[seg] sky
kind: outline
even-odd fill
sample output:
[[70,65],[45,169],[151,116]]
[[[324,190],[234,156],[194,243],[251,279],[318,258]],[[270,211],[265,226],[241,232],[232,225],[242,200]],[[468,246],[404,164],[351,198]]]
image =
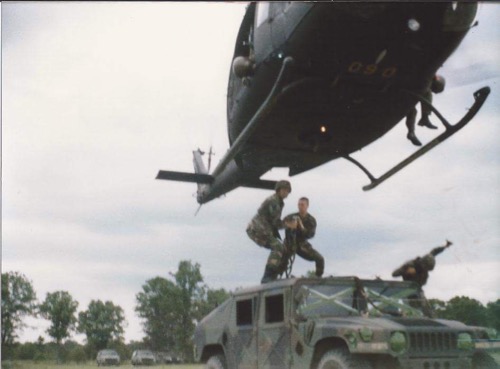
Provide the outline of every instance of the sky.
[[[228,147],[226,124],[226,89],[235,40],[246,3],[2,2],[2,272],[19,271],[31,280],[40,302],[48,292],[68,291],[79,304],[78,311],[86,310],[91,300],[111,301],[124,309],[127,322],[125,341],[143,339],[142,324],[135,312],[135,297],[147,280],[158,276],[169,278],[183,259],[200,264],[205,283],[211,288],[233,289],[258,284],[269,252],[253,244],[244,231],[262,201],[273,192],[239,188],[197,210],[194,184],[155,180],[158,169],[192,172],[192,150],[214,148],[213,164],[220,160]],[[447,78],[447,90],[434,98],[435,104],[451,122],[457,122],[473,102],[472,93],[487,84],[493,91],[477,117],[463,130],[372,191],[362,191],[369,179],[346,160],[335,160],[311,171],[289,178],[286,169],[273,169],[265,179],[291,179],[293,191],[285,203],[284,215],[295,211],[300,196],[310,197],[310,212],[317,218],[318,228],[312,244],[326,259],[325,275],[392,279],[391,272],[405,261],[424,254],[449,239],[455,244],[437,258],[437,264],[425,288],[426,297],[447,300],[455,296],[469,296],[485,304],[500,298],[498,286],[500,279],[500,158],[498,145],[500,102],[500,3],[480,5],[478,22],[439,72]],[[416,149],[406,138],[406,127],[403,121],[381,139],[353,155],[378,176]],[[49,323],[41,319],[27,319],[28,326],[20,335],[20,341],[32,341],[43,335]],[[436,132],[417,126],[416,135],[425,143],[435,138]],[[303,275],[314,265],[298,258],[292,273]],[[74,334],[71,339],[83,342],[85,336]]]

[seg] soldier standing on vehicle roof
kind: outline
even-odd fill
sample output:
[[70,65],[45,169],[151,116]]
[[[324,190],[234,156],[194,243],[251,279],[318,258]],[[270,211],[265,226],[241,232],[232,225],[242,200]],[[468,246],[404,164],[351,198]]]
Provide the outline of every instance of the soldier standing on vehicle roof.
[[287,227],[296,227],[296,221],[286,222],[281,220],[281,216],[284,205],[284,200],[291,192],[291,185],[289,181],[281,180],[276,183],[275,189],[275,193],[264,201],[259,208],[257,213],[250,222],[246,230],[249,237],[260,246],[271,250],[270,254],[267,261],[264,274],[261,283],[266,283],[276,279],[279,272],[279,266],[281,265],[284,251],[284,247],[278,230]]
[[435,266],[435,256],[439,254],[447,248],[451,246],[452,242],[446,240],[446,245],[434,248],[431,252],[422,257],[418,257],[412,260],[407,262],[399,268],[392,273],[392,276],[395,277],[401,276],[405,281],[413,281],[417,283],[420,287],[424,286],[428,280],[429,272],[433,270]]
[[309,204],[309,199],[306,197],[301,197],[298,202],[298,208],[299,212],[287,215],[284,219],[284,221],[288,221],[297,220],[297,226],[295,229],[289,228],[285,231],[285,239],[284,243],[285,247],[285,251],[288,257],[292,256],[294,251],[295,252],[304,259],[310,261],[314,261],[316,266],[316,276],[321,277],[324,271],[324,259],[322,255],[312,247],[308,240],[314,237],[316,230],[317,223],[315,218],[308,212]]

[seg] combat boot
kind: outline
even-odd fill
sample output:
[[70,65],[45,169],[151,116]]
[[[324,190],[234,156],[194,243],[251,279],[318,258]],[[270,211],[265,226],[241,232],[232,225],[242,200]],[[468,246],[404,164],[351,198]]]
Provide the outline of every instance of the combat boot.
[[424,126],[430,129],[437,129],[437,126],[433,125],[430,121],[429,119],[429,115],[423,115],[419,121],[418,124],[420,126]]
[[265,271],[263,276],[261,280],[261,284],[263,284],[271,282],[277,279],[277,273],[275,269],[268,265],[266,265]]
[[413,144],[417,146],[421,146],[422,144],[416,136],[414,132],[408,132],[407,137]]

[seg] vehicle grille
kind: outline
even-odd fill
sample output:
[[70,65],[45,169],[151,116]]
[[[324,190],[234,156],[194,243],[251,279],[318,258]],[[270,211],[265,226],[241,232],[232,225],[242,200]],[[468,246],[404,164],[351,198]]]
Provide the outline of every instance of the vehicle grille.
[[452,351],[457,349],[457,336],[455,333],[443,332],[409,332],[410,348],[410,352],[414,353],[435,352]]

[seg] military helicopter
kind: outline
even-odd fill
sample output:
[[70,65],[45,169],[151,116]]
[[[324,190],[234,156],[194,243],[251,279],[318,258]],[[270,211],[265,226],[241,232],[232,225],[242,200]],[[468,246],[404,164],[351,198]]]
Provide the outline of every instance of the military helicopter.
[[[229,78],[227,98],[227,123],[230,147],[211,174],[204,165],[201,150],[193,151],[195,173],[190,173],[160,170],[157,179],[193,182],[198,183],[197,202],[203,204],[238,187],[273,189],[276,182],[259,178],[273,167],[287,167],[291,176],[305,172],[334,159],[343,158],[358,166],[371,180],[364,190],[372,189],[465,126],[481,108],[491,89],[484,87],[473,93],[474,103],[458,123],[451,125],[428,100],[423,97],[437,71],[459,45],[473,24],[478,3],[464,2],[441,2],[431,3],[409,2],[258,2],[248,5],[237,36]],[[445,131],[411,155],[377,178],[350,155],[380,138],[402,120],[418,102],[427,105],[444,125]]]

